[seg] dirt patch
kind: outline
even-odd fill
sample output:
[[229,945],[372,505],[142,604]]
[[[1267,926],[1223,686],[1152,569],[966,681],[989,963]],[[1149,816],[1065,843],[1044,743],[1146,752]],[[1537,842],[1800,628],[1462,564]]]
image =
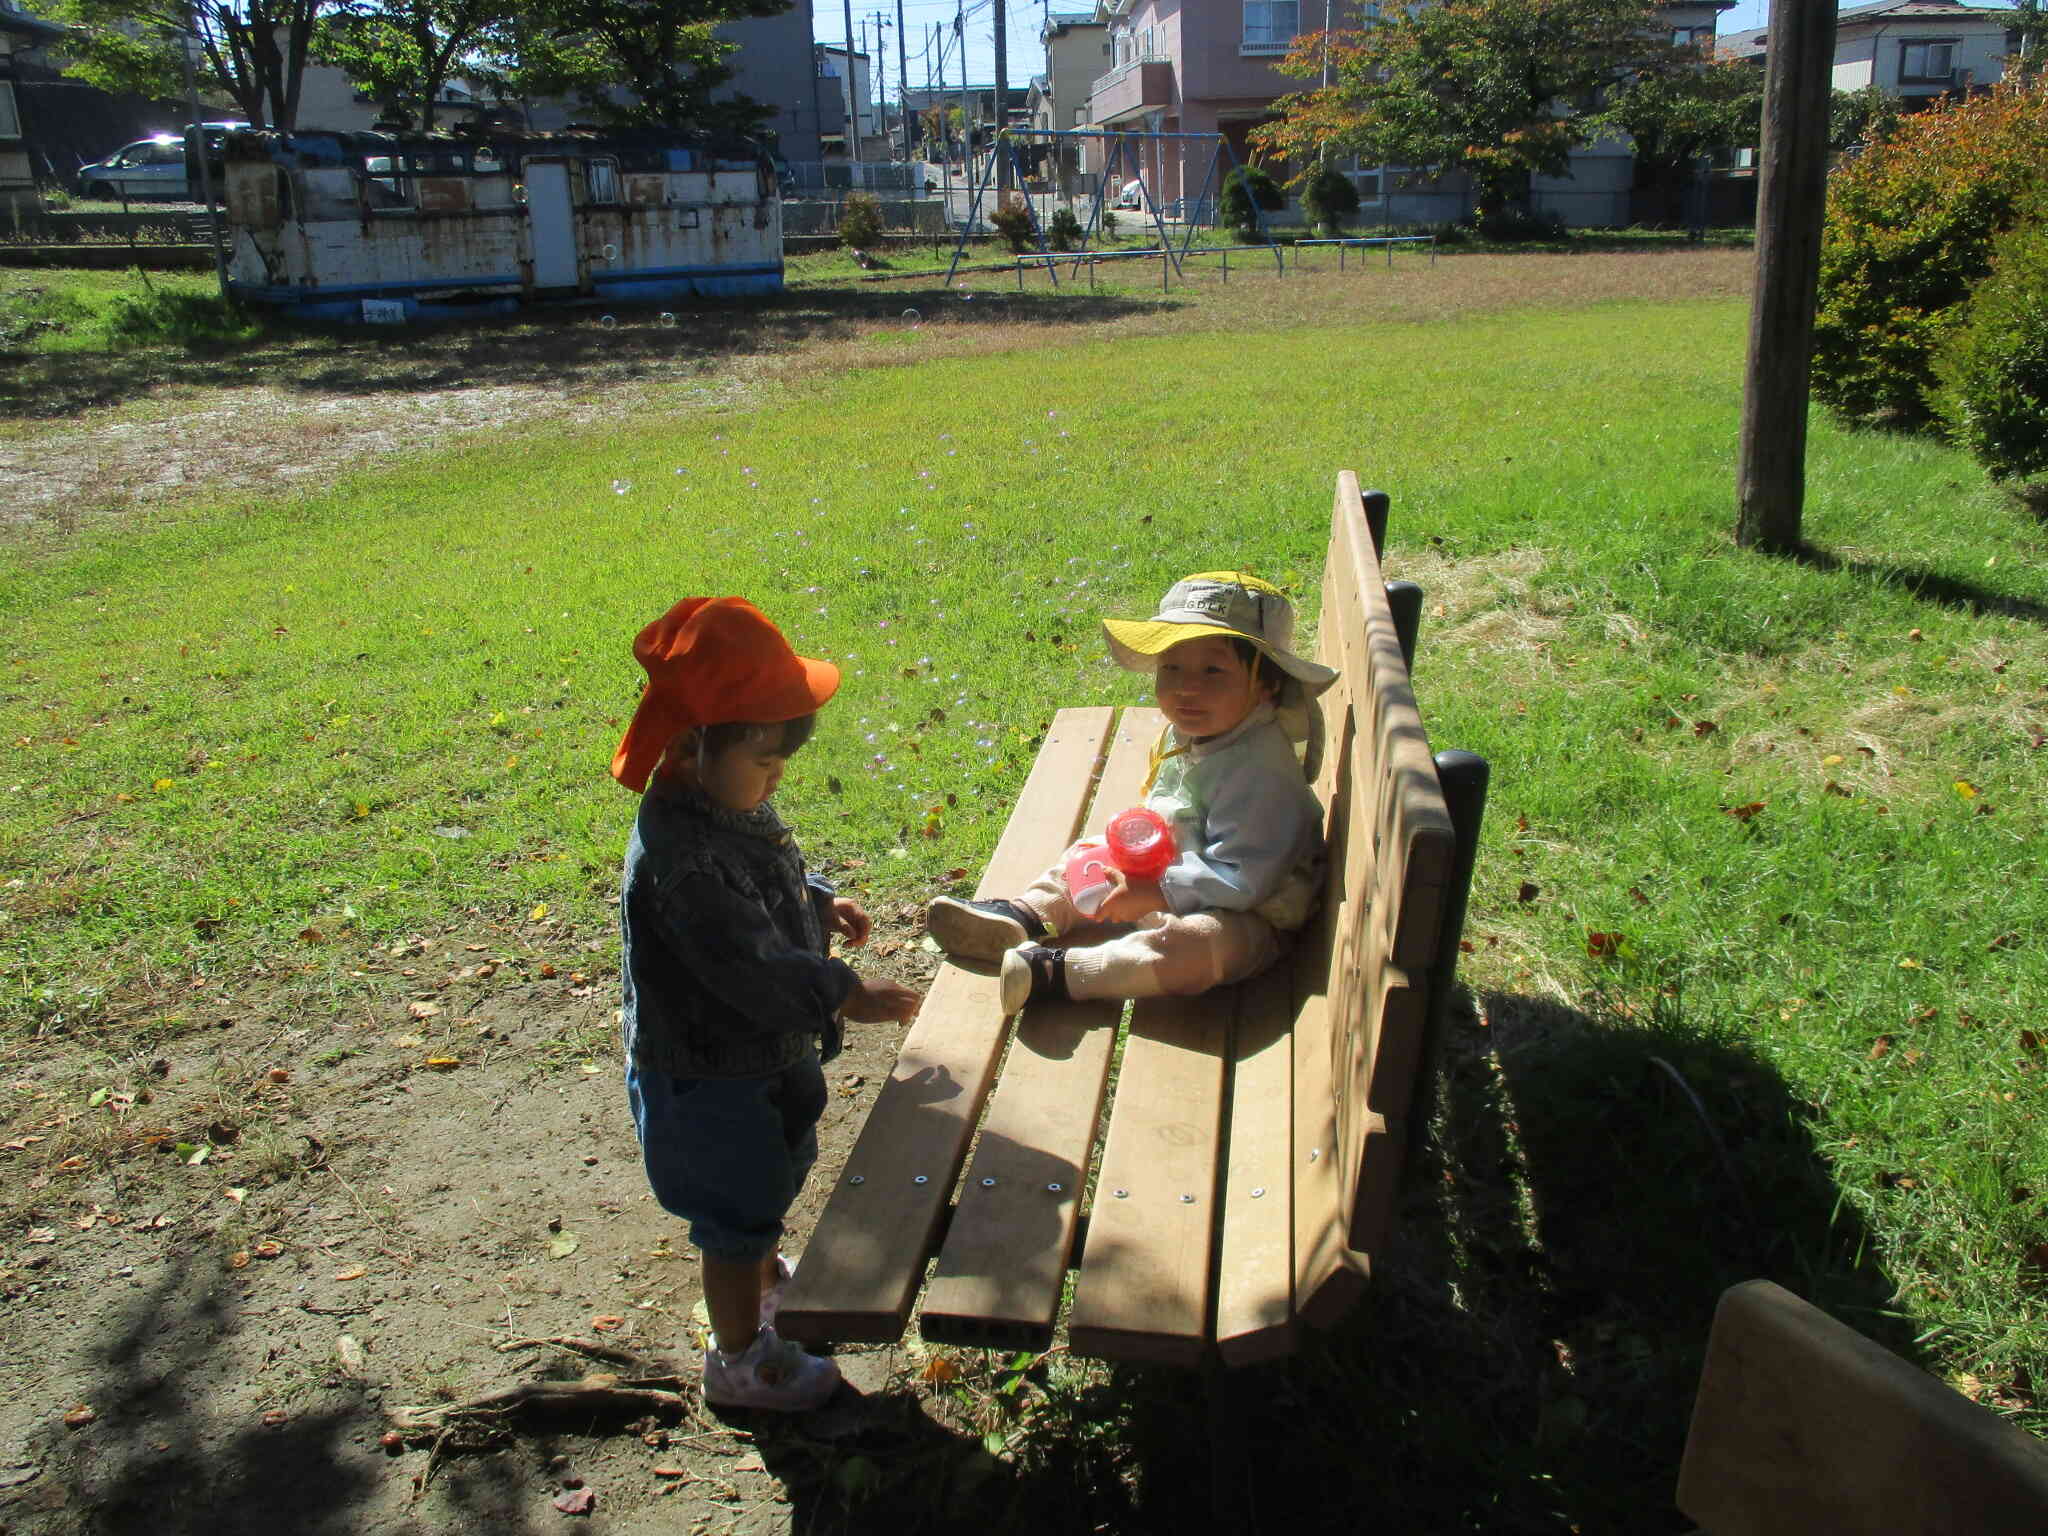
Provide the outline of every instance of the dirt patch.
[[[908,1379],[921,1357],[889,1348],[844,1352],[842,1398],[798,1425],[725,1422],[705,1414],[695,1395],[697,1265],[679,1224],[651,1202],[623,1101],[616,1030],[617,979],[573,933],[480,923],[342,957],[363,990],[339,1008],[264,981],[203,992],[183,1032],[126,1055],[107,1038],[43,1040],[4,1061],[5,1246],[0,1248],[0,1532],[522,1530],[558,1525],[553,1498],[580,1483],[609,1529],[783,1530],[808,1506],[846,1504],[837,1470],[913,1440],[979,1455],[979,1440],[940,1426]],[[519,1431],[385,1445],[401,1409],[440,1406],[519,1383],[619,1370],[554,1339],[633,1352],[681,1376],[684,1411],[519,1424]],[[833,1064],[818,1168],[790,1220],[798,1252],[896,1055],[901,1030],[861,1025]],[[870,964],[916,983],[933,969],[902,908],[880,915]]]

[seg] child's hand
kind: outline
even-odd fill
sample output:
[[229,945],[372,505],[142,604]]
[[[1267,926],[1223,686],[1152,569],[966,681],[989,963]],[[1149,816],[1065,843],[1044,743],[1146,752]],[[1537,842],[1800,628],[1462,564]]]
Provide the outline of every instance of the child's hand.
[[1096,920],[1103,923],[1133,923],[1151,913],[1169,910],[1158,883],[1152,880],[1131,881],[1120,871],[1112,867],[1107,871],[1112,888],[1095,915]]
[[845,939],[849,945],[856,947],[864,945],[870,934],[871,926],[869,917],[857,902],[843,897],[835,897],[832,902],[830,924],[832,931]]
[[923,994],[883,977],[861,977],[842,1005],[841,1014],[848,1020],[861,1023],[908,1022],[915,1015],[923,1000]]

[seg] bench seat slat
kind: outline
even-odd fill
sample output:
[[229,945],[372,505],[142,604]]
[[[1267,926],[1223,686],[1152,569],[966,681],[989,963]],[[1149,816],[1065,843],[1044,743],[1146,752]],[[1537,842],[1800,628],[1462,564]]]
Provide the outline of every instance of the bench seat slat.
[[1237,989],[1221,988],[1194,997],[1145,999],[1135,1004],[1119,1074],[1119,1086],[1091,1204],[1088,1235],[1068,1320],[1070,1343],[1077,1352],[1105,1358],[1197,1366],[1208,1352],[1219,1145],[1226,1049]]
[[[1034,1006],[1017,1022],[920,1315],[920,1333],[928,1340],[973,1346],[1042,1349],[1051,1343],[1122,1010],[1120,1001]],[[1161,717],[1152,709],[1130,709],[1120,721],[1084,830],[1098,833],[1106,818],[1140,799]]]
[[1293,1071],[1291,1031],[1295,1009],[1291,965],[1284,963],[1242,985],[1232,1048],[1228,1151],[1222,1191],[1222,1227],[1218,1262],[1215,1337],[1223,1363],[1234,1367],[1287,1355],[1294,1348],[1292,1168]]
[[[972,1131],[989,1091],[1006,1033],[994,977],[949,964],[942,966],[807,1246],[778,1316],[778,1331],[805,1341],[888,1342],[901,1337]],[[1039,874],[1075,834],[1108,737],[1112,710],[1091,708],[1058,712],[978,889],[981,896],[1012,896]]]

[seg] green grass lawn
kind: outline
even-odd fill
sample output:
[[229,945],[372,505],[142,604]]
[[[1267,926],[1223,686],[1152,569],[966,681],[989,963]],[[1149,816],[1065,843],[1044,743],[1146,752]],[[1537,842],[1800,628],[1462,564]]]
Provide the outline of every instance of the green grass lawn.
[[[1403,324],[1237,335],[1227,330],[1025,349],[801,380],[757,409],[635,417],[584,432],[539,431],[357,476],[297,499],[199,506],[0,570],[0,1018],[17,1043],[55,1032],[174,1027],[176,979],[306,956],[302,928],[391,937],[453,910],[556,910],[602,932],[632,804],[604,770],[637,691],[632,632],[686,592],[746,593],[847,677],[781,798],[813,858],[858,857],[870,894],[908,893],[982,862],[1053,710],[1143,696],[1105,657],[1096,618],[1138,613],[1186,570],[1242,564],[1294,592],[1310,625],[1335,470],[1352,466],[1395,498],[1388,569],[1428,588],[1417,688],[1435,742],[1489,757],[1494,780],[1467,936],[1480,1021],[1455,1043],[1427,1208],[1443,1215],[1454,1304],[1393,1287],[1365,1353],[1302,1366],[1287,1391],[1351,1417],[1310,1434],[1407,1434],[1441,1449],[1442,1485],[1512,1464],[1491,1530],[1603,1524],[1667,1478],[1715,1282],[1769,1271],[2038,1430],[2033,1386],[2048,1372],[2048,1136],[2038,1001],[2048,990],[2048,889],[2040,865],[2048,787],[2048,537],[1952,450],[1814,424],[1806,531],[1825,556],[1802,564],[1738,554],[1728,539],[1745,307],[1718,301],[1557,307]],[[1539,1266],[1506,1343],[1475,1310],[1521,1264]],[[1456,1199],[1504,1158],[1521,1160],[1479,1240]],[[1675,1072],[1698,1094],[1712,1132],[1661,1086]],[[1418,1494],[1408,1511],[1421,1530],[1451,1507]],[[1466,1443],[1466,1415],[1515,1441]]]

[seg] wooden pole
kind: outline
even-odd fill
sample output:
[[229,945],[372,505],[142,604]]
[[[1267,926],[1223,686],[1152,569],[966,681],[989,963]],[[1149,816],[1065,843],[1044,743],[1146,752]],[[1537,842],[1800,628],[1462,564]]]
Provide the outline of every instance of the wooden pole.
[[1737,544],[1767,552],[1791,552],[1800,548],[1812,339],[1826,183],[1831,76],[1836,25],[1835,0],[1774,0],[1768,28],[1753,303],[1739,453]]

